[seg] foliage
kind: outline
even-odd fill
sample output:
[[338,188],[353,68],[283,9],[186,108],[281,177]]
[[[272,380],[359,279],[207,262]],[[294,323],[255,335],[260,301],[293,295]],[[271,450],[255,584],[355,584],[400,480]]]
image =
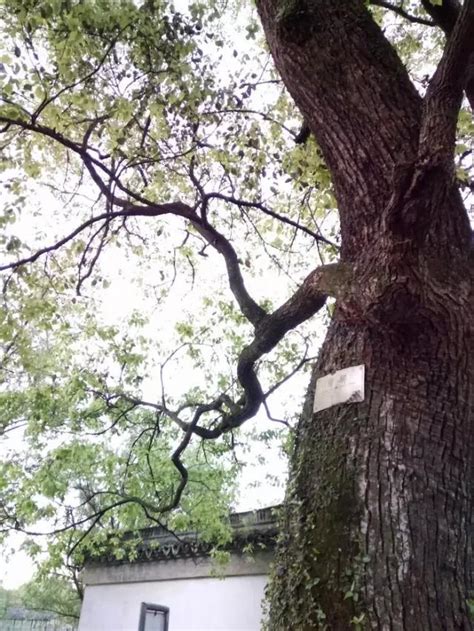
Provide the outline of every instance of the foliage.
[[33,579],[21,587],[19,591],[22,603],[27,609],[52,613],[61,618],[70,619],[79,617],[81,601],[79,595],[67,578],[56,576],[50,577],[37,574]]
[[63,619],[67,621],[79,617],[80,601],[79,595],[68,580],[59,576],[48,577],[37,573],[33,579],[16,590],[8,590],[0,587],[0,619],[12,616],[13,612],[25,619],[37,619],[45,615],[49,618]]
[[[3,350],[0,401],[1,416],[8,452],[1,471],[3,533],[12,528],[32,536],[24,545],[38,561],[48,551],[46,570],[80,566],[85,554],[99,553],[113,542],[118,557],[134,553],[117,537],[109,537],[119,529],[133,530],[157,522],[173,529],[195,528],[217,543],[228,540],[225,518],[246,449],[235,432],[223,434],[219,441],[192,440],[183,457],[188,479],[178,512],[167,514],[181,485],[180,472],[170,459],[180,441],[181,429],[170,422],[177,409],[188,423],[197,402],[206,402],[222,392],[239,397],[233,364],[249,336],[248,325],[227,293],[216,256],[192,224],[181,226],[167,218],[117,217],[116,224],[108,220],[119,202],[103,191],[96,201],[93,172],[68,143],[83,143],[101,161],[100,174],[108,173],[108,191],[126,189],[124,198],[171,199],[181,195],[192,200],[204,186],[223,195],[261,200],[267,168],[274,172],[266,199],[278,198],[279,181],[296,182],[297,193],[287,185],[277,204],[285,212],[296,195],[305,202],[293,212],[295,223],[313,214],[316,183],[299,182],[309,164],[307,152],[285,142],[287,120],[295,115],[255,44],[255,21],[242,22],[250,53],[232,52],[235,71],[229,78],[222,69],[227,62],[224,41],[216,38],[220,17],[216,7],[191,4],[185,15],[166,3],[2,3],[4,46],[1,61],[3,84],[1,114],[35,121],[49,130],[46,135],[25,133],[8,125],[3,130],[2,177],[7,196],[1,212],[6,263],[30,257],[31,264],[5,269],[0,329]],[[224,199],[209,203],[208,215],[220,229],[240,235],[242,246],[239,255],[247,276],[256,279],[270,263],[279,279],[287,277],[296,285],[312,242],[292,226],[281,225],[255,207],[244,208]],[[261,371],[270,386],[300,362],[301,334],[284,341]],[[91,216],[106,215],[36,261],[37,249],[56,240]],[[310,176],[321,178],[321,199],[332,204],[326,169],[312,144],[316,161]],[[254,111],[255,93],[268,83],[277,86],[263,109]],[[118,307],[113,281],[132,296],[133,308]],[[255,432],[257,440],[275,441],[281,432],[278,426]],[[261,303],[269,307],[279,297],[266,286]],[[186,375],[186,383],[176,383],[174,372]],[[52,531],[52,539],[37,536]],[[212,293],[202,282],[208,277]]]
[[8,609],[13,606],[20,606],[21,602],[18,590],[8,590],[0,586],[0,619],[5,616]]

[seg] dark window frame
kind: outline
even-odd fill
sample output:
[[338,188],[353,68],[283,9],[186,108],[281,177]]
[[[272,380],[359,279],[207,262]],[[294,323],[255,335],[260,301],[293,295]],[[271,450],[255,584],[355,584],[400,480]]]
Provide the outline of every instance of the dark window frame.
[[146,617],[147,611],[157,611],[164,614],[164,631],[168,631],[169,619],[169,609],[168,607],[151,603],[142,602],[141,605],[139,624],[138,631],[145,631],[145,627]]

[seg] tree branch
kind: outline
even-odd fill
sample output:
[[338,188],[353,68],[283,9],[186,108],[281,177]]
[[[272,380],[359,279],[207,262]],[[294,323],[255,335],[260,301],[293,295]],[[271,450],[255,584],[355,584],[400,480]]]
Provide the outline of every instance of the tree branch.
[[454,151],[457,120],[469,69],[472,67],[474,52],[474,0],[465,0],[453,30],[449,36],[441,59],[432,78],[423,103],[423,108],[419,154],[422,160],[429,156],[433,157],[433,148],[437,155],[437,160],[452,162]]
[[[223,413],[220,423],[211,429],[200,426],[195,420],[192,431],[204,439],[214,439],[226,432],[241,426],[244,422],[254,416],[265,399],[274,389],[265,394],[257,377],[255,366],[262,356],[272,350],[288,332],[312,316],[323,307],[328,296],[338,292],[333,281],[340,267],[339,263],[318,268],[311,272],[293,296],[271,314],[265,316],[257,325],[252,342],[243,349],[238,357],[237,375],[244,392],[244,400],[242,405],[233,403],[235,410],[228,413]],[[212,409],[218,410],[225,404],[230,407],[228,399],[221,396],[212,403]],[[182,428],[188,430],[190,425],[166,411]],[[198,413],[200,417],[205,410]]]
[[42,256],[51,252],[57,250],[72,240],[84,230],[98,222],[104,221],[109,222],[118,217],[127,217],[136,216],[153,217],[168,214],[174,214],[187,217],[192,208],[181,202],[160,204],[149,207],[139,207],[131,204],[129,209],[119,211],[103,213],[93,217],[79,225],[76,229],[58,241],[51,245],[38,250],[31,255],[17,260],[8,264],[0,265],[0,271],[4,271],[8,269],[15,269],[26,264],[32,263]]
[[[431,16],[434,21],[443,31],[448,39],[453,31],[461,11],[461,7],[458,0],[442,0],[442,4],[434,4],[428,0],[420,0],[425,11]],[[464,89],[471,108],[474,112],[474,58],[471,52],[471,57],[467,64],[466,75]]]
[[[263,401],[273,390],[265,394],[257,376],[256,365],[262,356],[274,348],[289,330],[293,329],[322,308],[330,291],[325,281],[327,269],[335,266],[319,268],[311,273],[292,297],[272,314],[267,314],[248,293],[243,280],[237,254],[230,242],[208,222],[206,211],[209,200],[214,198],[248,208],[254,208],[304,231],[317,240],[333,245],[330,241],[295,222],[284,218],[259,203],[243,201],[217,193],[205,194],[194,174],[194,163],[191,164],[191,178],[200,196],[201,215],[197,215],[196,208],[179,201],[165,204],[157,204],[124,186],[114,171],[92,156],[86,145],[75,142],[55,130],[39,124],[35,120],[11,119],[0,116],[0,121],[40,134],[52,139],[79,156],[93,180],[108,203],[108,208],[119,207],[118,211],[112,210],[90,218],[54,244],[39,250],[30,256],[2,266],[0,270],[13,269],[36,260],[41,256],[59,248],[69,242],[81,232],[98,222],[103,223],[102,229],[117,217],[144,216],[152,217],[170,213],[183,217],[191,223],[201,236],[224,257],[231,290],[242,312],[255,327],[254,339],[240,353],[237,365],[237,376],[243,391],[243,398],[235,404],[225,393],[209,403],[196,405],[191,422],[184,422],[178,414],[166,409],[165,404],[152,406],[158,411],[166,414],[175,421],[185,434],[170,458],[181,477],[169,503],[152,504],[126,494],[120,495],[118,501],[73,524],[78,526],[89,520],[92,524],[84,536],[98,523],[107,511],[130,502],[138,503],[148,517],[170,511],[178,505],[188,479],[188,472],[181,458],[194,433],[204,439],[212,439],[236,428],[255,415]],[[198,424],[202,416],[211,411],[219,412],[219,423],[210,429]],[[112,185],[128,198],[118,197],[113,190]],[[137,400],[128,398],[133,405],[138,404]]]
[[227,239],[207,222],[203,223],[195,221],[193,224],[195,228],[206,240],[211,245],[223,256],[226,264],[229,282],[231,290],[239,305],[242,312],[255,327],[266,314],[265,310],[256,303],[246,289],[240,269],[239,261],[236,253],[233,247]]
[[[265,394],[258,379],[255,368],[257,361],[276,346],[288,331],[294,328],[313,315],[324,306],[328,295],[339,295],[340,283],[334,281],[342,268],[340,264],[331,264],[312,271],[294,295],[270,315],[264,315],[256,322],[254,340],[240,352],[237,368],[237,375],[244,392],[243,404],[232,402],[228,396],[223,394],[210,403],[197,405],[192,420],[188,423],[162,405],[151,403],[120,393],[107,396],[99,392],[91,391],[105,400],[108,406],[113,398],[121,399],[128,402],[134,407],[141,405],[149,407],[170,417],[184,432],[184,436],[170,458],[181,478],[171,500],[167,503],[155,505],[140,498],[123,493],[104,492],[108,495],[118,495],[120,499],[101,509],[95,509],[94,513],[50,532],[33,532],[25,530],[16,520],[14,528],[27,534],[36,536],[58,534],[91,521],[91,523],[70,550],[70,555],[100,521],[105,514],[111,510],[130,503],[137,503],[149,519],[156,521],[156,516],[170,511],[178,506],[188,480],[188,472],[182,460],[182,456],[194,434],[204,439],[215,439],[227,432],[239,427],[247,420],[256,414],[260,406],[275,389],[271,389]],[[203,414],[211,411],[220,411],[221,419],[218,425],[212,428],[207,428],[198,424]],[[230,412],[222,410],[225,405]]]
[[257,110],[242,108],[223,108],[225,109],[209,110],[203,113],[207,116],[210,115],[237,114],[249,114],[259,116],[264,120],[271,123],[276,124],[293,137],[295,136],[294,132],[283,124],[269,115],[263,112]]
[[428,26],[435,26],[435,22],[431,20],[413,15],[404,10],[402,6],[395,5],[387,1],[383,0],[370,0],[370,4],[384,8],[389,10],[404,18],[413,23],[420,24]]
[[448,37],[453,30],[461,8],[458,0],[442,0],[441,4],[436,4],[429,0],[421,0],[421,4],[428,15],[430,15],[433,20],[435,25],[440,27]]
[[[358,256],[361,248],[371,248],[366,236],[379,217],[374,213],[374,205],[362,200],[378,199],[382,205],[388,199],[395,162],[412,160],[417,152],[421,98],[415,89],[402,62],[363,2],[348,0],[291,3],[284,17],[276,0],[257,0],[256,4],[275,65],[301,114],[315,137],[331,175],[341,220],[341,238],[344,259],[349,260]],[[360,77],[364,77],[364,86],[361,90]],[[336,80],[341,72],[345,80]],[[332,127],[328,121],[338,121]],[[338,98],[333,98],[336,89]]]
[[[126,209],[149,212],[151,207],[160,208],[165,211],[157,214],[173,213],[190,219],[194,213],[192,208],[180,202],[156,205],[153,201],[125,187],[113,171],[91,155],[82,144],[77,143],[54,129],[43,125],[18,118],[7,117],[0,115],[0,123],[4,123],[8,126],[17,126],[27,131],[31,131],[52,139],[79,156],[88,170],[93,180],[111,205]],[[101,170],[119,190],[127,195],[130,199],[119,198],[113,194],[99,175]],[[135,204],[129,200],[134,200]]]
[[337,245],[325,237],[313,231],[305,226],[270,209],[260,202],[251,202],[234,198],[234,197],[215,192],[204,195],[206,199],[219,199],[238,206],[248,208],[253,208],[262,212],[265,214],[291,226],[309,235],[317,241],[333,247],[339,249]]
[[70,84],[65,86],[55,94],[49,97],[45,97],[33,115],[32,119],[34,123],[45,108],[65,92],[73,89],[85,83],[91,79],[97,74],[104,64],[107,58],[117,43],[120,35],[130,26],[130,23],[122,27],[115,38],[111,42],[97,65],[89,73]]
[[[159,404],[139,399],[125,394],[117,393],[110,395],[107,400],[114,398],[121,399],[135,406],[149,407],[167,416],[177,424],[186,434],[175,453],[175,463],[184,481],[186,474],[182,468],[180,457],[189,442],[192,433],[205,440],[216,439],[226,432],[239,427],[247,420],[254,416],[265,399],[276,390],[276,386],[264,393],[256,373],[255,366],[262,356],[272,350],[288,332],[311,317],[323,307],[328,296],[340,296],[350,279],[347,268],[339,263],[321,266],[311,272],[296,292],[282,305],[271,314],[264,316],[256,326],[254,338],[241,352],[238,359],[237,370],[238,379],[243,389],[243,402],[234,403],[226,394],[222,394],[210,403],[204,404],[187,404],[177,411],[170,410],[165,403]],[[215,427],[209,428],[199,424],[201,417],[209,411],[217,411],[221,413],[221,420]],[[184,421],[179,415],[181,410],[195,406],[195,411],[191,422]],[[298,370],[308,359],[304,358],[297,367]],[[94,392],[99,396],[104,397],[104,393]],[[225,413],[224,406],[230,411]],[[285,382],[284,378],[277,386]]]
[[[86,228],[99,221],[108,221],[117,217],[140,216],[157,216],[168,213],[183,217],[189,220],[200,234],[219,252],[224,256],[227,269],[230,287],[243,313],[254,325],[265,315],[265,311],[256,303],[246,290],[236,252],[228,240],[208,223],[205,212],[200,219],[191,206],[179,201],[165,204],[157,204],[123,186],[119,179],[111,170],[91,156],[83,146],[70,140],[55,130],[39,124],[0,116],[0,122],[4,122],[10,125],[16,125],[26,130],[42,134],[56,141],[80,156],[89,173],[101,192],[111,205],[121,207],[123,211],[108,212],[89,219],[64,238],[52,245],[41,249],[30,256],[0,267],[0,271],[7,269],[13,269],[25,264],[33,262],[43,255],[59,248],[71,240]],[[115,183],[120,190],[139,203],[134,203],[116,196],[98,174],[98,169],[104,171],[111,181]],[[201,203],[206,204],[206,199]]]

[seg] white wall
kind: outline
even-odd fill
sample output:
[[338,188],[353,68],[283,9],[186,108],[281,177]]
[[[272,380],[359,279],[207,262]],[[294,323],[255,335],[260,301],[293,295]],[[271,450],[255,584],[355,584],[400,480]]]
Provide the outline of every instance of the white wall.
[[223,579],[215,578],[195,578],[114,584],[95,584],[86,586],[79,627],[79,631],[138,631],[140,608],[142,601],[170,607],[169,631],[259,631],[262,611],[261,604],[267,579],[267,575],[248,575],[246,576],[231,576]]

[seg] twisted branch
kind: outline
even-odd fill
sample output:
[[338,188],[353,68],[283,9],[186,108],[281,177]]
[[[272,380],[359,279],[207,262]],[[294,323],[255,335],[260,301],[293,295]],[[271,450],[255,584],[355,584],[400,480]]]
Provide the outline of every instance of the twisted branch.
[[[268,396],[275,391],[276,386],[264,393],[256,372],[256,364],[263,355],[271,351],[287,333],[312,316],[323,307],[328,296],[338,294],[338,289],[334,279],[340,268],[339,263],[318,268],[311,272],[293,296],[271,314],[262,316],[256,324],[254,338],[240,353],[237,366],[237,376],[243,391],[242,401],[234,402],[227,395],[222,394],[210,403],[194,405],[187,404],[177,411],[170,410],[164,403],[160,404],[146,401],[121,393],[106,395],[92,390],[95,395],[100,396],[108,402],[114,399],[125,401],[134,406],[148,407],[167,416],[183,430],[184,436],[170,458],[180,475],[180,481],[171,501],[165,505],[156,507],[158,513],[170,511],[178,506],[188,480],[188,472],[181,457],[194,435],[206,440],[213,440],[237,428],[255,415]],[[202,416],[211,411],[220,412],[220,421],[215,427],[209,428],[199,423]],[[186,422],[180,416],[180,412],[187,407],[196,407],[191,422]]]
[[[212,402],[196,405],[191,422],[183,421],[177,413],[168,410],[165,405],[152,404],[122,395],[117,396],[128,401],[133,405],[147,405],[171,418],[184,431],[184,436],[170,458],[181,478],[169,503],[155,505],[135,497],[123,495],[106,509],[98,511],[75,524],[80,525],[92,519],[94,527],[107,511],[133,501],[139,505],[148,517],[170,511],[178,505],[188,480],[188,472],[182,461],[182,456],[194,435],[207,439],[214,439],[229,431],[239,427],[247,420],[255,415],[269,393],[264,393],[256,372],[256,365],[263,355],[269,352],[279,343],[286,333],[308,319],[324,306],[331,289],[327,281],[328,272],[333,271],[334,266],[325,266],[312,272],[293,296],[270,315],[250,296],[245,285],[236,251],[226,237],[208,223],[206,210],[210,199],[217,199],[242,206],[259,209],[277,219],[282,218],[259,203],[247,202],[217,193],[205,193],[196,178],[191,164],[191,177],[200,195],[201,216],[197,214],[196,208],[180,201],[158,204],[131,190],[123,184],[115,172],[91,155],[87,141],[80,144],[71,140],[55,130],[40,124],[34,120],[14,119],[0,116],[0,123],[5,123],[7,127],[17,126],[24,130],[39,133],[57,142],[80,157],[93,180],[106,200],[110,209],[118,208],[90,218],[53,245],[41,249],[29,256],[8,264],[0,266],[0,270],[13,269],[35,261],[41,256],[59,248],[69,242],[81,232],[98,222],[106,224],[119,217],[143,216],[150,217],[171,214],[187,219],[197,231],[225,260],[230,288],[243,314],[254,327],[254,338],[240,353],[237,364],[237,376],[243,391],[242,399],[235,403],[224,393]],[[202,416],[212,411],[218,411],[220,419],[216,426],[209,428],[199,423]],[[291,220],[284,221],[308,233],[317,240],[333,245],[330,241]],[[120,192],[118,196],[112,189],[111,184]],[[102,177],[107,177],[108,185]]]

